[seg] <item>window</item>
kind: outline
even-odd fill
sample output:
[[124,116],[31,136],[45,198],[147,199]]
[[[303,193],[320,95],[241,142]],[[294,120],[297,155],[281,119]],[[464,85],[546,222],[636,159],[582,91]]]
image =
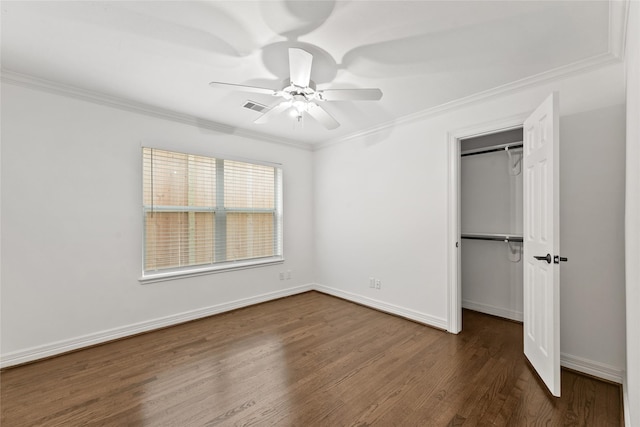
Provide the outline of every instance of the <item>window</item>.
[[143,215],[144,219],[143,264],[143,279],[153,279],[282,261],[282,199],[281,194],[282,170],[276,167],[148,148],[143,148]]

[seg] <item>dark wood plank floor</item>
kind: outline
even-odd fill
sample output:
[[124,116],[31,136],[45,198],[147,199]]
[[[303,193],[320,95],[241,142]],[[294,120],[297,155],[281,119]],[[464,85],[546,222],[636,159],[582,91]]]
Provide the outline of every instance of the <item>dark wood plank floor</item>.
[[464,426],[487,425],[518,426],[621,426],[621,394],[618,386],[562,370],[562,399],[551,398],[522,356],[522,325],[469,311],[464,313],[464,332],[457,336],[315,292],[310,292],[99,346],[28,365],[5,370],[1,374],[1,426],[204,426],[227,425],[327,426]]

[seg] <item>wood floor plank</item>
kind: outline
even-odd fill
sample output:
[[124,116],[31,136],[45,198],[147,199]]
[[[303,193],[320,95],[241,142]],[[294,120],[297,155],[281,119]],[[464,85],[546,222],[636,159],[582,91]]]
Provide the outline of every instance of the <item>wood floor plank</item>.
[[562,370],[562,398],[551,397],[522,355],[522,326],[517,323],[469,311],[463,313],[464,332],[454,335],[319,293],[309,292],[87,349],[0,372],[1,426],[295,426],[527,426],[531,425],[576,426],[621,426],[621,392],[617,385]]

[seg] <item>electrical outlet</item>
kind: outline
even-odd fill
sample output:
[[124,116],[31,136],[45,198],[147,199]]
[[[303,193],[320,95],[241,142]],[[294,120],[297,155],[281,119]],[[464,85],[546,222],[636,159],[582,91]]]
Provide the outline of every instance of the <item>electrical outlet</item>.
[[286,279],[288,280],[292,278],[292,271],[290,270],[288,270],[286,275]]
[[369,280],[369,287],[371,288],[375,288],[375,279],[372,277],[370,277]]
[[381,281],[380,279],[376,279],[375,284],[375,288],[377,289],[381,289]]
[[279,278],[280,280],[284,280],[285,278],[285,274],[284,272],[280,272],[279,274]]

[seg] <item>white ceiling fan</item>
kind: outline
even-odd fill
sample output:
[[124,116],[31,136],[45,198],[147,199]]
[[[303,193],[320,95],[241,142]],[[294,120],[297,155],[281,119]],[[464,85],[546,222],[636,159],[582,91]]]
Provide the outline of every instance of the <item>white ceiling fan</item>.
[[265,94],[283,98],[283,101],[269,108],[254,121],[258,124],[265,123],[278,114],[289,111],[300,122],[306,113],[329,130],[337,128],[341,124],[321,106],[318,102],[331,101],[378,100],[382,98],[382,92],[379,88],[365,89],[334,89],[316,90],[316,85],[310,78],[313,55],[301,48],[289,48],[289,61],[290,77],[286,80],[283,88],[279,90],[221,82],[210,82],[211,87],[232,87],[240,91]]

